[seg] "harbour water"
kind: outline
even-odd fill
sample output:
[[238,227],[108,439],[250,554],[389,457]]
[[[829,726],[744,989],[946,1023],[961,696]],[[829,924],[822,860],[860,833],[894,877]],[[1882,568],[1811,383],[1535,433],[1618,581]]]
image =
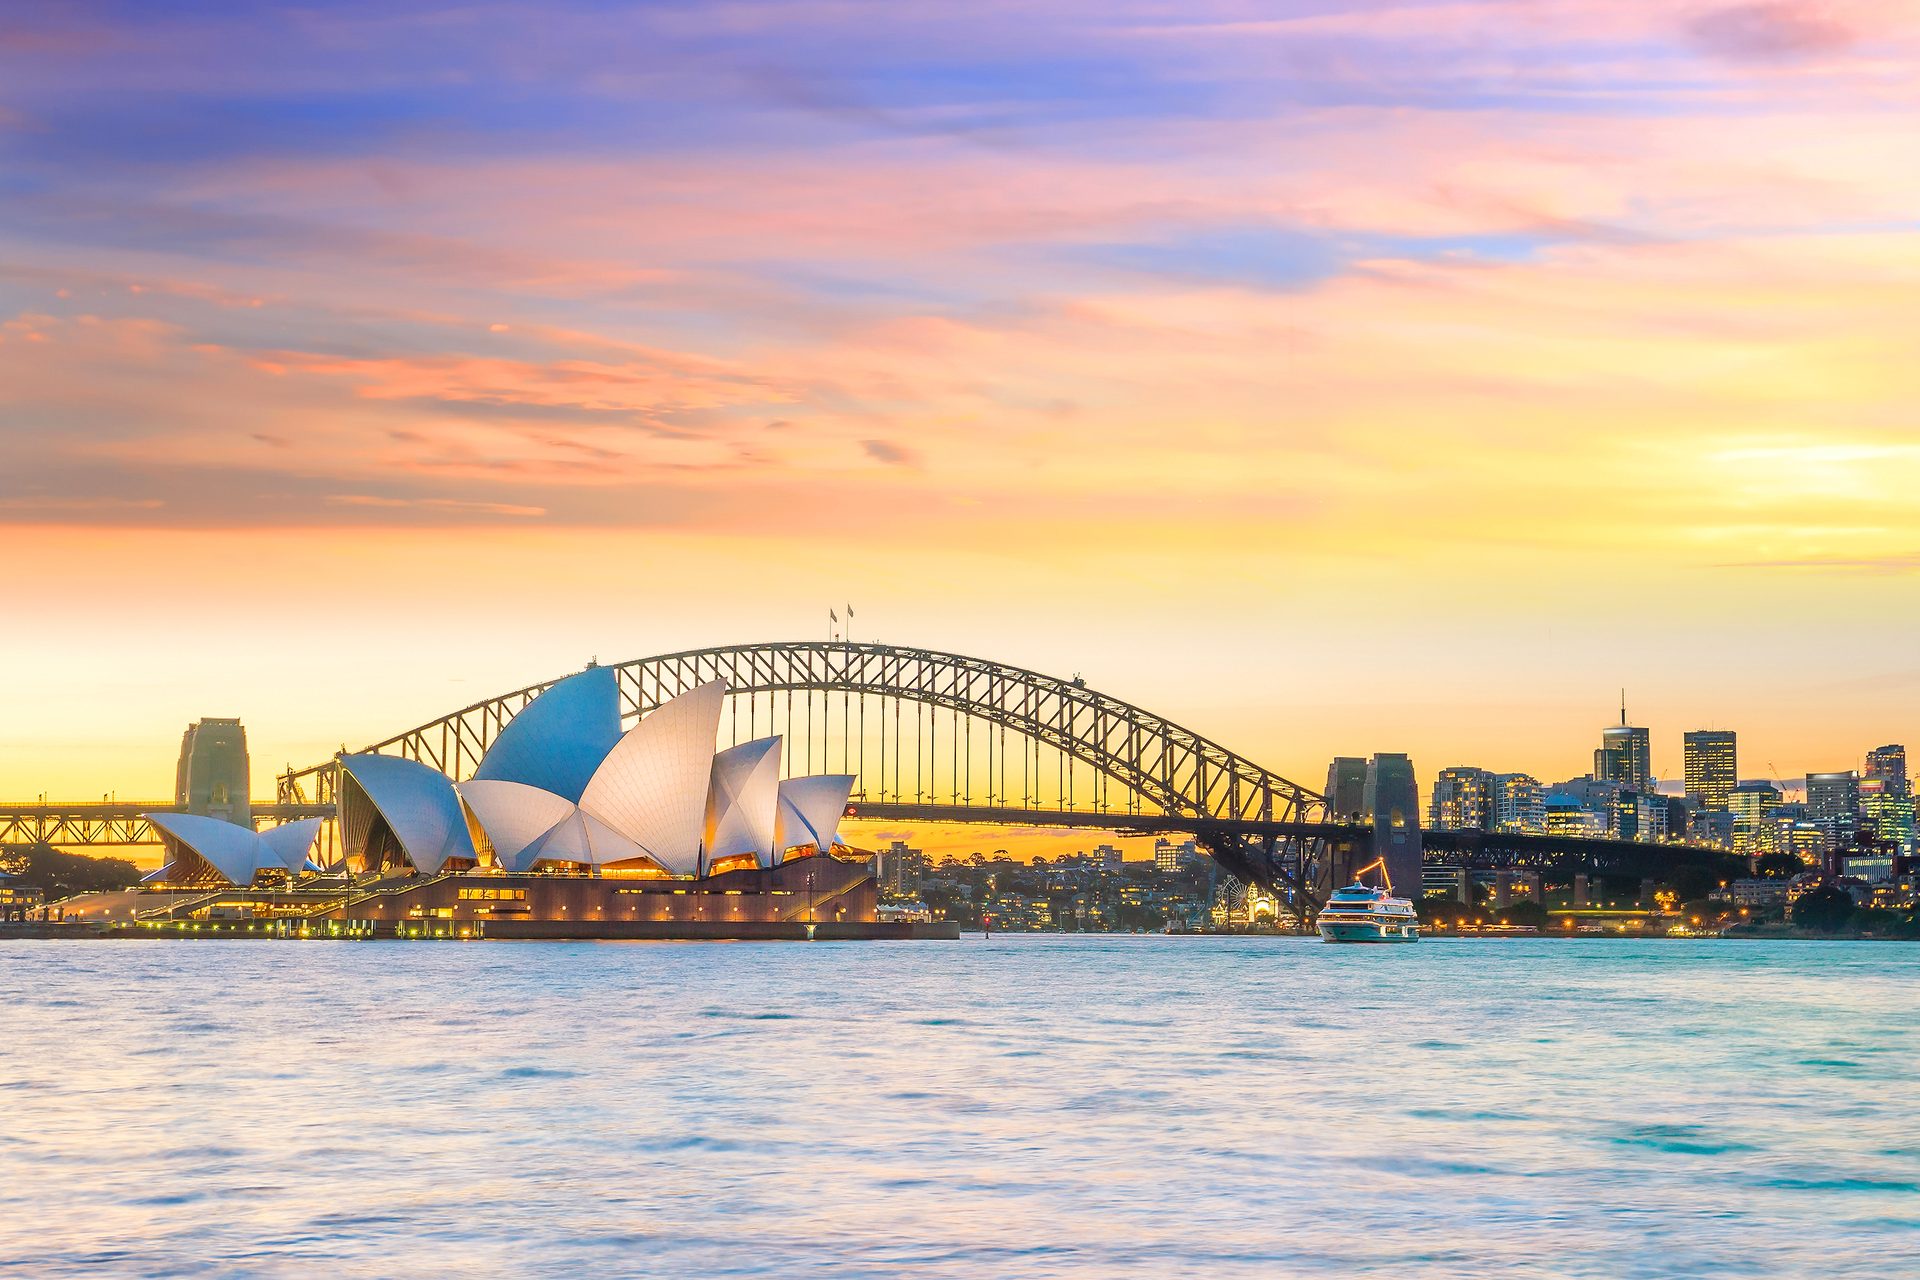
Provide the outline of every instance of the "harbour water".
[[718,944],[0,942],[0,1274],[186,1276],[1204,1276],[1920,1276],[1920,945],[1835,942],[1426,941],[1415,947],[1335,947],[1293,938],[999,937],[938,943]]

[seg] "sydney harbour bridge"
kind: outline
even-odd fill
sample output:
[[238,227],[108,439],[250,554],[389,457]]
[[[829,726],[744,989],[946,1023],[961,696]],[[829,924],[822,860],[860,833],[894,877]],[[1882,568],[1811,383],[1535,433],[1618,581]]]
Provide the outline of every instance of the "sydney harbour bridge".
[[[1417,894],[1420,858],[1481,866],[1571,867],[1637,877],[1672,862],[1673,850],[1631,842],[1469,832],[1419,832],[1416,815],[1398,830],[1329,812],[1325,797],[1184,726],[1084,684],[985,659],[889,644],[833,640],[749,644],[689,650],[614,665],[626,725],[696,685],[718,679],[730,690],[720,732],[735,743],[781,733],[790,772],[847,772],[857,777],[848,816],[865,820],[978,823],[1007,827],[1099,829],[1124,834],[1186,834],[1235,878],[1265,888],[1308,916],[1327,890],[1392,845]],[[40,803],[0,805],[0,845],[41,842],[66,847],[158,843],[141,814],[175,807],[167,802]],[[363,748],[427,763],[459,781],[471,775],[500,729],[553,680],[489,698]],[[333,814],[338,765],[331,759],[279,775],[276,803],[252,807],[258,824]]]

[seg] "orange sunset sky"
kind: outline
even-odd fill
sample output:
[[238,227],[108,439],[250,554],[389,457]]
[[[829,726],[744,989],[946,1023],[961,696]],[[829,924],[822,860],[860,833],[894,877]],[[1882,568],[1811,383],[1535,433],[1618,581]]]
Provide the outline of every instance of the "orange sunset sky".
[[1584,772],[1623,685],[1663,777],[1677,776],[1683,729],[1735,727],[1747,777],[1854,766],[1867,747],[1920,734],[1920,127],[1920,7],[1909,0],[1154,3],[447,5],[408,2],[310,7],[73,3],[0,21],[0,799],[165,796],[183,725],[205,714],[246,719],[256,781],[579,666],[722,642],[825,637],[827,608],[855,604],[854,634],[1079,674],[1317,788],[1331,755],[1408,750],[1423,774],[1464,763],[1558,779]]

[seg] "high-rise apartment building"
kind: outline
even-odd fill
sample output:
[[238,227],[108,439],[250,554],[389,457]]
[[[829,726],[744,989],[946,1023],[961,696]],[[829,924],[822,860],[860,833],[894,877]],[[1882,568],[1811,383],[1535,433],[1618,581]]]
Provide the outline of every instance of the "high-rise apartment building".
[[1726,809],[1737,780],[1736,735],[1732,730],[1696,730],[1683,735],[1685,795],[1702,809],[1716,811]]
[[1539,834],[1545,831],[1545,792],[1538,780],[1525,773],[1496,774],[1492,784],[1492,828],[1497,831],[1514,834]]
[[923,851],[908,847],[904,841],[895,840],[885,849],[877,852],[874,856],[876,882],[881,888],[893,893],[906,894],[916,892],[928,868],[927,859]]
[[1438,830],[1485,830],[1491,826],[1493,803],[1493,775],[1488,770],[1467,766],[1443,768],[1437,775],[1430,795],[1428,828]]
[[1162,837],[1155,841],[1154,858],[1156,871],[1163,874],[1175,874],[1196,863],[1200,857],[1196,841],[1191,839],[1177,842]]

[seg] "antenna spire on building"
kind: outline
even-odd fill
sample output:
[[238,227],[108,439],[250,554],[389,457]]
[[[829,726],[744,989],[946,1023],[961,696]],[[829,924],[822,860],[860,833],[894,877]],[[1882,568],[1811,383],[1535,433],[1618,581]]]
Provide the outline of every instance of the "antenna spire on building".
[[1628,723],[1626,703],[1626,696],[1624,688],[1621,689],[1620,714],[1620,724],[1625,727]]

